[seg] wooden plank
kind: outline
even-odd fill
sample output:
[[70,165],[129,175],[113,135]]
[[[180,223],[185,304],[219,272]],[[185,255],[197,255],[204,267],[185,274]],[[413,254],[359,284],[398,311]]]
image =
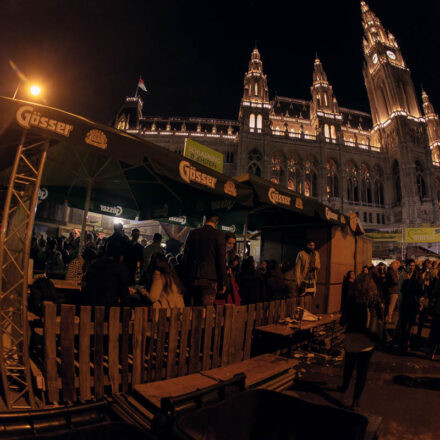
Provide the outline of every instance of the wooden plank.
[[89,306],[81,306],[80,311],[79,338],[79,377],[80,399],[83,401],[87,401],[92,398],[91,389],[90,358],[90,335],[91,307]]
[[156,380],[160,380],[163,378],[164,366],[164,354],[165,338],[167,330],[168,325],[167,316],[167,310],[168,309],[164,308],[159,309],[158,320],[157,328],[158,328],[157,334],[156,355],[156,359],[154,379]]
[[146,357],[147,343],[147,338],[151,333],[151,324],[149,320],[149,315],[150,309],[146,307],[143,307],[142,324],[141,350],[140,354],[141,358],[141,382],[145,382],[147,379],[148,370],[148,365]]
[[221,361],[221,365],[224,366],[229,363],[229,345],[231,342],[232,327],[232,323],[234,311],[234,305],[225,305],[225,315],[223,330],[223,338],[221,354],[222,353]]
[[268,323],[269,312],[270,302],[264,302],[263,305],[262,325],[267,325]]
[[251,354],[252,339],[255,320],[256,314],[256,304],[249,304],[247,312],[246,333],[245,338],[243,358],[245,360],[250,358]]
[[264,303],[260,302],[256,304],[256,310],[255,325],[257,326],[264,325],[262,324],[263,318],[263,313]]
[[61,359],[61,372],[63,396],[63,400],[67,402],[74,402],[76,399],[75,380],[74,335],[75,305],[61,305],[60,339]]
[[131,310],[128,308],[122,308],[122,325],[121,348],[121,365],[122,369],[121,374],[122,392],[127,392],[129,389],[129,365],[128,361],[129,347],[129,325]]
[[191,313],[191,307],[185,307],[183,311],[182,323],[180,335],[179,352],[178,376],[184,376],[187,372],[187,349],[188,333],[190,325]]
[[142,382],[142,343],[143,321],[144,312],[143,308],[138,307],[134,311],[134,322],[132,338],[133,352],[133,367],[132,384],[133,386]]
[[275,305],[276,301],[272,301],[269,303],[268,316],[268,324],[273,324],[275,320]]
[[281,300],[276,300],[274,306],[274,322],[278,322],[280,318],[280,316],[281,310],[280,312],[281,304]]
[[211,368],[211,356],[212,336],[215,317],[215,311],[213,306],[207,306],[206,309],[206,315],[203,345],[202,369],[206,370]]
[[182,314],[182,309],[173,308],[171,311],[169,327],[168,346],[168,354],[166,370],[166,378],[169,379],[175,377],[176,373],[176,365],[178,342],[178,323]]
[[201,342],[202,334],[202,326],[204,319],[204,307],[192,307],[191,334],[190,346],[189,365],[189,374],[191,374],[200,371]]
[[149,338],[148,354],[147,369],[147,373],[144,381],[148,381],[154,380],[155,352],[157,329],[157,324],[158,308],[152,308],[148,310],[151,312],[151,330]]
[[220,364],[220,348],[223,322],[224,306],[217,306],[216,309],[215,325],[214,334],[212,354],[212,368],[217,368]]
[[236,374],[245,373],[246,377],[245,387],[253,386],[285,372],[289,371],[299,364],[299,360],[285,358],[271,354],[264,354],[253,358],[226,366],[206,371],[202,371],[202,374],[210,378],[218,380],[226,380],[230,379]]
[[247,313],[247,306],[234,306],[233,318],[231,328],[231,335],[230,342],[228,345],[229,348],[228,363],[240,362],[243,358],[244,346],[244,340],[246,327]]
[[103,333],[105,313],[105,307],[97,306],[95,308],[94,323],[95,321],[94,344],[94,388],[95,398],[99,400],[103,398],[104,394],[104,373],[103,369],[104,347],[104,340]]
[[144,400],[152,404],[158,409],[160,409],[161,399],[165,397],[176,397],[200,389],[206,388],[217,384],[217,381],[197,373],[195,374],[171,379],[164,381],[159,381],[138,385],[134,387],[136,399],[141,402]]
[[108,349],[108,360],[109,378],[111,386],[112,393],[117,394],[119,391],[119,345],[120,323],[120,307],[111,307],[109,314],[109,326]]
[[280,301],[279,314],[279,318],[277,319],[283,319],[287,316],[286,315],[287,299]]
[[45,372],[48,394],[48,400],[51,402],[58,402],[59,396],[57,382],[58,375],[57,373],[56,350],[56,304],[48,302],[44,302],[44,352]]

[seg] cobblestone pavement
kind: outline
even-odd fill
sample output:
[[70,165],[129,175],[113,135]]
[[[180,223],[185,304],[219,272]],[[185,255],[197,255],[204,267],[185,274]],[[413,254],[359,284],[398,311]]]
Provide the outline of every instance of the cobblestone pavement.
[[[371,362],[367,383],[361,401],[360,412],[369,415],[383,417],[380,440],[440,440],[440,359],[430,360],[423,358],[423,353],[410,353],[406,356],[397,355],[376,351]],[[330,367],[326,367],[310,364],[301,372],[295,385],[286,392],[316,403],[345,407],[350,406],[353,390],[353,381],[348,391],[344,395],[333,390],[341,383],[342,371],[342,364]],[[397,385],[398,376],[409,376],[414,379],[401,378],[407,385]]]

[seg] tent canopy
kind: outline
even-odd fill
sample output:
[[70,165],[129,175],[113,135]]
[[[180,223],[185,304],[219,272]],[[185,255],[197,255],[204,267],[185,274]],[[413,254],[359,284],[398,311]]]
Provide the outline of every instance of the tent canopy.
[[49,197],[61,202],[66,200],[76,207],[82,207],[90,189],[90,210],[112,215],[124,216],[124,212],[138,212],[138,219],[144,219],[183,215],[188,212],[201,213],[207,209],[227,211],[240,207],[251,207],[253,199],[252,190],[228,177],[154,144],[112,128],[60,110],[38,104],[0,97],[0,110],[2,117],[0,128],[1,143],[0,148],[1,170],[11,167],[14,158],[16,142],[20,135],[20,129],[26,129],[28,136],[34,136],[39,139],[49,138],[51,142],[42,179],[42,187],[46,187]]

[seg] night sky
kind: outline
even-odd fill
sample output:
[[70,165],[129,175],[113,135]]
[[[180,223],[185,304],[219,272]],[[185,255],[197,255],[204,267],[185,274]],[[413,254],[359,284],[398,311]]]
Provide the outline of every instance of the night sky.
[[[127,95],[133,95],[140,74],[143,78],[150,93],[143,94],[145,115],[210,117],[236,119],[242,92],[243,78],[255,41],[261,53],[271,97],[275,95],[309,99],[314,57],[318,53],[341,106],[370,111],[362,76],[362,34],[360,4],[358,0],[270,1],[169,1],[113,0],[109,1],[77,0],[0,0],[0,96],[12,96],[18,80],[7,62],[11,58],[28,77],[40,81],[44,87],[48,104],[105,123],[111,120]],[[369,4],[387,29],[393,33],[401,47],[419,96],[422,83],[436,108],[440,113],[439,52],[438,28],[440,17],[440,1],[369,0]]]

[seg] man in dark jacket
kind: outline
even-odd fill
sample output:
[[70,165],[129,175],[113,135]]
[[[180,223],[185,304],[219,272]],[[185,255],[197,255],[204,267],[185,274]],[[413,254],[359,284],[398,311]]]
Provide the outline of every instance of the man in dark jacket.
[[95,306],[104,306],[109,307],[128,304],[130,295],[129,292],[129,275],[127,267],[122,263],[123,247],[115,240],[107,244],[106,255],[92,263],[83,279],[83,291],[86,303]]
[[224,292],[226,283],[226,250],[224,233],[216,229],[220,217],[214,213],[207,213],[206,218],[205,225],[201,228],[196,229],[190,232],[186,241],[183,260],[184,271],[188,290],[187,301],[190,305],[200,306],[213,305],[217,291]]
[[399,320],[397,328],[399,329],[399,347],[402,352],[406,352],[408,349],[408,343],[410,338],[411,328],[415,324],[416,318],[420,308],[420,300],[422,292],[421,278],[416,268],[416,262],[412,259],[407,260],[407,266],[406,270],[402,275],[400,279],[400,294],[401,294],[399,314]]

